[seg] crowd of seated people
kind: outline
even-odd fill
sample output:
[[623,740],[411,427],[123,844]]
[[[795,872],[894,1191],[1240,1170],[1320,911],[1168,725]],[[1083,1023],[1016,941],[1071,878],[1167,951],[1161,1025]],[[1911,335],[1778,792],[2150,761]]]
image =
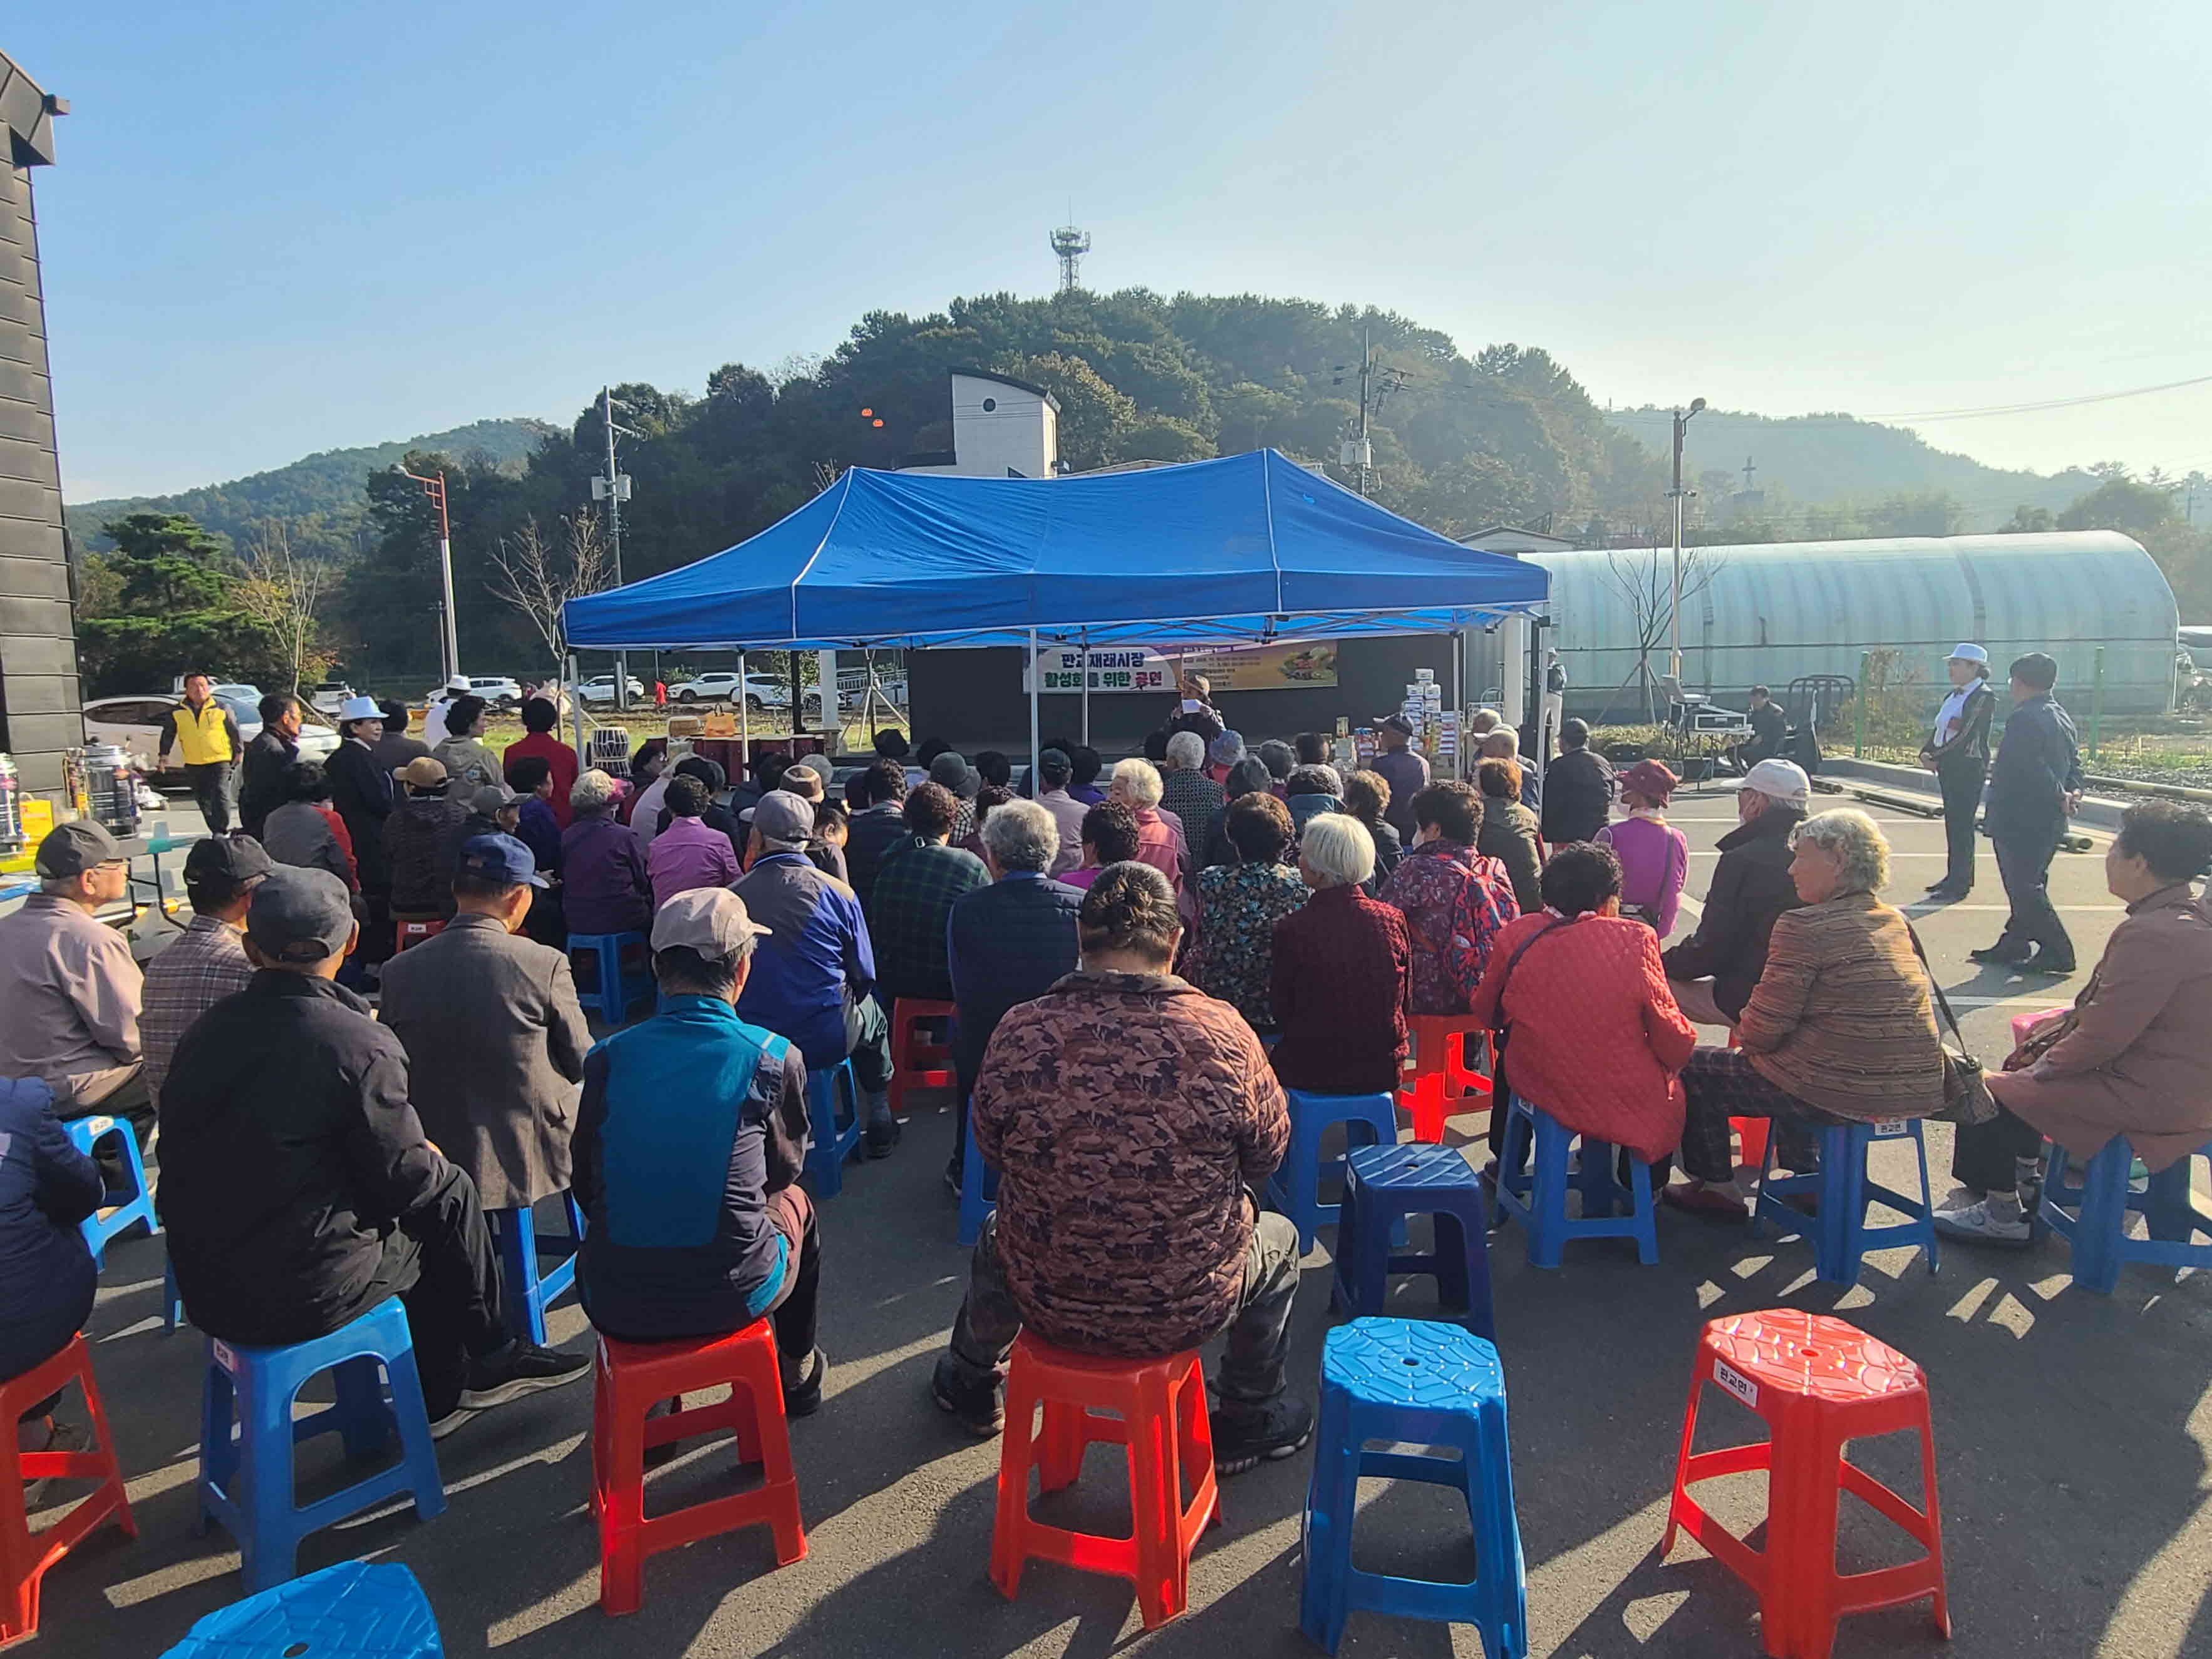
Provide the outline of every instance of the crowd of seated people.
[[[890,744],[836,793],[822,766],[762,766],[739,807],[708,761],[563,776],[548,739],[482,781],[412,754],[377,812],[362,757],[339,763],[352,811],[335,810],[324,768],[281,768],[264,836],[204,840],[185,861],[192,923],[143,975],[95,913],[121,895],[122,849],[94,824],[62,825],[38,852],[39,894],[0,929],[0,1377],[41,1363],[88,1316],[93,1271],[76,1227],[115,1176],[70,1146],[62,1122],[97,1109],[160,1130],[162,1215],[187,1316],[209,1335],[258,1346],[325,1334],[392,1294],[406,1307],[434,1432],[585,1373],[586,1360],[520,1338],[485,1216],[570,1191],[586,1216],[577,1282],[595,1328],[636,1341],[710,1337],[769,1319],[793,1416],[822,1399],[821,1221],[804,1186],[810,1076],[851,1063],[869,1156],[894,1151],[890,1016],[900,998],[951,1004],[957,1112],[946,1184],[962,1185],[967,1136],[1000,1183],[931,1394],[967,1429],[998,1431],[1009,1350],[1021,1328],[1081,1352],[1148,1358],[1225,1336],[1213,1433],[1223,1474],[1296,1452],[1313,1425],[1283,1364],[1298,1268],[1295,1229],[1255,1202],[1288,1142],[1285,1093],[1383,1094],[1400,1085],[1413,1016],[1464,1013],[1496,1033],[1495,1159],[1511,1095],[1653,1168],[1671,1206],[1716,1218],[1743,1218],[1729,1121],[1773,1119],[1782,1165],[1808,1167],[1812,1129],[1942,1113],[1946,1083],[1929,969],[1887,887],[1890,849],[1874,821],[1851,808],[1814,814],[1804,771],[1772,757],[1747,772],[1693,929],[1670,946],[1690,859],[1666,812],[1677,780],[1654,761],[1620,775],[1620,819],[1589,822],[1612,775],[1568,720],[1540,820],[1510,744],[1485,743],[1476,786],[1334,769],[1325,746],[1176,728],[1084,798],[1099,757],[1083,744],[1046,750],[1026,799],[1005,756],[927,745],[920,782]],[[1957,1128],[1944,1233],[1975,1244],[2025,1245],[2046,1139],[2085,1158],[2122,1133],[2155,1171],[2212,1137],[2212,915],[2192,884],[2212,863],[2212,817],[2162,801],[2130,809],[2105,867],[2126,915],[2074,1007],[2038,1023],[1990,1085],[1996,1116]],[[645,936],[659,994],[654,1012],[593,1044],[565,952],[531,926],[557,870],[568,927]],[[443,917],[444,931],[383,963],[376,1011],[337,977],[366,935],[354,826],[374,827],[384,899]],[[69,1443],[43,1401],[21,1443]],[[442,751],[476,742],[465,696]],[[357,714],[346,741],[368,756],[374,719]]]

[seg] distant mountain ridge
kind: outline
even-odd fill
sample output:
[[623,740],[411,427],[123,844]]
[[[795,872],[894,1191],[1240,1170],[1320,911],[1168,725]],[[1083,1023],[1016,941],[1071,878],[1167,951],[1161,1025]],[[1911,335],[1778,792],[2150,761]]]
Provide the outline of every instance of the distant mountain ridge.
[[531,418],[490,418],[442,432],[378,444],[318,452],[280,468],[170,495],[104,500],[65,505],[67,524],[79,550],[98,550],[108,544],[99,526],[134,512],[182,513],[235,544],[244,540],[252,522],[267,520],[284,520],[295,548],[321,544],[331,551],[352,551],[354,532],[367,524],[366,475],[397,463],[411,451],[488,457],[502,469],[518,471],[540,441],[560,428]]
[[[1807,505],[1869,501],[1893,492],[1945,491],[1960,504],[1963,531],[1987,531],[2008,522],[2019,506],[2059,511],[2097,487],[2100,479],[2076,467],[2051,476],[1991,467],[1960,453],[1936,448],[1913,430],[1833,412],[1779,417],[1711,408],[1695,416],[1686,429],[1684,475],[1691,488],[1706,471],[1729,472],[1741,489],[1747,459],[1753,467],[1750,484]],[[1669,453],[1671,409],[1648,407],[1606,410],[1607,422],[1663,458]]]

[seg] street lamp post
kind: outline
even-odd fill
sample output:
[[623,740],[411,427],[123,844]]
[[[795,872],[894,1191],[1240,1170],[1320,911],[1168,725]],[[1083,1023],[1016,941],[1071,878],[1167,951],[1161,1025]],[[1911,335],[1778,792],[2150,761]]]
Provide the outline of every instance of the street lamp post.
[[1672,578],[1670,674],[1679,685],[1682,672],[1680,607],[1682,596],[1683,510],[1684,492],[1682,480],[1685,430],[1689,421],[1707,407],[1704,398],[1694,398],[1686,412],[1678,408],[1674,411],[1672,433],[1673,486],[1669,493],[1673,502],[1673,568]]
[[444,623],[441,641],[444,677],[448,680],[459,675],[457,624],[446,487],[443,473],[430,477],[411,474],[402,465],[398,468],[402,475],[418,483],[436,506],[440,521],[439,545],[442,581]]

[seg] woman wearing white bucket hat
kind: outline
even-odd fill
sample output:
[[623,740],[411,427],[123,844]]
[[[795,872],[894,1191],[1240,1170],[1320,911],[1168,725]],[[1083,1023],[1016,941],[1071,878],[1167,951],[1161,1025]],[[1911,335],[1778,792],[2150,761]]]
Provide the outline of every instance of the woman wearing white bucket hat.
[[1989,684],[1989,653],[1980,644],[1960,643],[1945,662],[1954,688],[1937,713],[1929,739],[1921,748],[1921,763],[1936,774],[1943,803],[1948,853],[1946,875],[1929,888],[1929,894],[1944,901],[1956,901],[1970,892],[1974,880],[1976,818],[1990,761],[1990,730],[1996,699]]

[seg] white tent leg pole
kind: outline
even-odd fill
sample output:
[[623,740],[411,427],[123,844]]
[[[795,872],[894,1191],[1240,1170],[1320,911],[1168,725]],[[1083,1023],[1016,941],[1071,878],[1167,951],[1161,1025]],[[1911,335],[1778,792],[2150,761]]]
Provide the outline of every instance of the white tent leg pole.
[[738,691],[740,708],[740,739],[739,776],[736,782],[738,787],[742,787],[745,768],[750,759],[750,696],[749,680],[746,672],[746,654],[741,651],[738,654]]
[[570,653],[566,656],[566,684],[563,689],[569,698],[576,752],[580,764],[587,768],[591,763],[586,740],[580,673],[574,655]]
[[[1033,626],[1029,631],[1030,674],[1030,742],[1031,769],[1030,774],[1033,795],[1042,793],[1037,775],[1040,759],[1040,707],[1039,694],[1042,668],[1038,659],[1037,635]],[[1087,683],[1087,664],[1085,676]]]
[[1091,691],[1089,672],[1087,629],[1080,636],[1082,694],[1081,717],[1082,744],[1088,748],[1091,743]]

